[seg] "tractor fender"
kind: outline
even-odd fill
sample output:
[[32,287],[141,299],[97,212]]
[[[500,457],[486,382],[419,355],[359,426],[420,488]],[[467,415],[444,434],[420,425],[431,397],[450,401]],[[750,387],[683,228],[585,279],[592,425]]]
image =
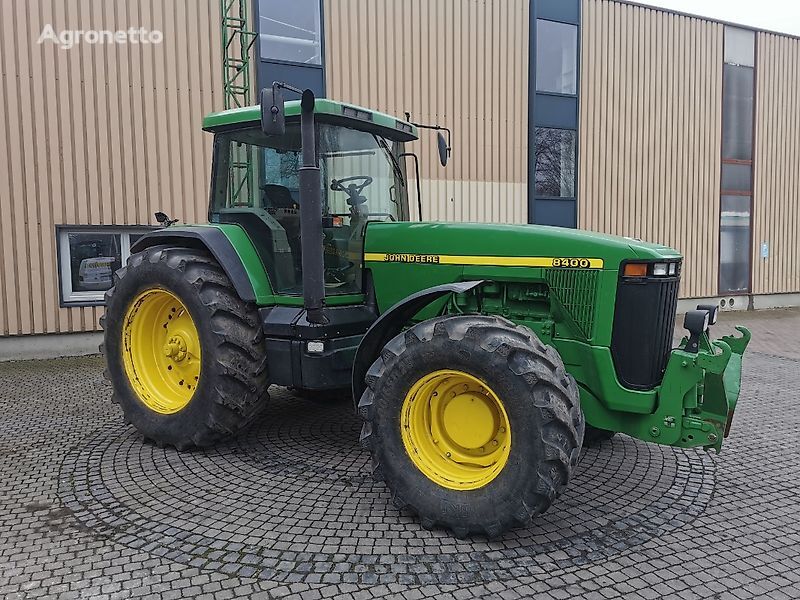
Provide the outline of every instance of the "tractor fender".
[[465,293],[483,284],[483,280],[448,283],[428,288],[410,295],[398,302],[381,315],[371,326],[362,339],[356,351],[352,372],[352,385],[354,404],[357,405],[365,388],[364,380],[370,367],[386,343],[399,333],[408,322],[419,312],[429,304],[445,295],[453,293]]
[[195,228],[167,228],[150,232],[139,239],[131,246],[131,253],[140,252],[152,246],[169,245],[201,249],[206,249],[212,254],[232,283],[236,292],[241,299],[248,302],[256,302],[256,296],[255,291],[241,259],[229,239],[221,230],[214,227],[197,227]]

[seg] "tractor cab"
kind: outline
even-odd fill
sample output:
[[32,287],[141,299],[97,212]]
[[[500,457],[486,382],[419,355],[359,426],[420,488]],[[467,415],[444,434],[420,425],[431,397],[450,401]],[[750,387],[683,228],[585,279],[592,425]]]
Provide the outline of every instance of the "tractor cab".
[[[319,190],[322,211],[314,217],[322,224],[322,239],[313,242],[315,254],[321,248],[324,297],[363,294],[363,247],[367,223],[371,221],[407,221],[409,217],[407,184],[403,158],[405,142],[416,139],[416,129],[413,125],[373,111],[327,100],[315,100],[313,129],[316,165],[319,169]],[[215,133],[209,221],[236,224],[246,231],[266,269],[275,296],[302,297],[304,292],[301,223],[303,204],[300,177],[303,147],[300,118],[300,100],[284,103],[285,123],[280,133],[271,135],[263,131],[257,107],[211,115],[204,121],[204,128]]]

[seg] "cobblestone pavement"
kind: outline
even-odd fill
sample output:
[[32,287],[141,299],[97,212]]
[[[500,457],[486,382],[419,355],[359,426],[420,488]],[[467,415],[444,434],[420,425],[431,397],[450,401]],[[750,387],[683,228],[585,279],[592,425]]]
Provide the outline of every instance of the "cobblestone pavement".
[[396,598],[662,598],[800,598],[800,357],[796,340],[800,334],[800,311],[775,311],[768,313],[723,315],[719,330],[738,322],[752,326],[757,337],[746,357],[742,395],[732,433],[721,456],[649,445],[621,435],[585,452],[569,491],[531,529],[512,532],[499,540],[457,540],[444,533],[422,530],[413,518],[394,509],[383,486],[369,478],[368,458],[358,445],[358,425],[346,402],[322,404],[296,398],[277,388],[267,414],[235,440],[208,451],[182,453],[145,444],[111,403],[98,358],[0,364],[0,597],[120,598],[149,595],[162,598],[209,597]]

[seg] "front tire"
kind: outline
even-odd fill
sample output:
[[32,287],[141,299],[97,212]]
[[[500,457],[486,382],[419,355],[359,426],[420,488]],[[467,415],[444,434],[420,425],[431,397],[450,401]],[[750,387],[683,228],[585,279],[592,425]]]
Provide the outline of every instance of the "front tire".
[[585,427],[575,380],[566,373],[557,351],[541,342],[531,330],[498,317],[465,315],[440,317],[417,324],[388,342],[366,376],[367,388],[359,401],[359,413],[363,420],[361,443],[371,452],[374,477],[385,480],[395,505],[418,514],[424,527],[442,526],[453,531],[458,538],[477,533],[495,537],[512,527],[530,525],[534,516],[544,512],[565,488],[578,461]]
[[206,251],[157,245],[131,256],[126,266],[115,274],[115,285],[106,293],[106,312],[102,322],[105,332],[103,350],[107,363],[107,376],[113,384],[113,400],[121,406],[125,416],[145,437],[160,446],[171,445],[180,450],[209,446],[246,426],[264,406],[268,398],[267,360],[257,307],[240,299],[222,268]]

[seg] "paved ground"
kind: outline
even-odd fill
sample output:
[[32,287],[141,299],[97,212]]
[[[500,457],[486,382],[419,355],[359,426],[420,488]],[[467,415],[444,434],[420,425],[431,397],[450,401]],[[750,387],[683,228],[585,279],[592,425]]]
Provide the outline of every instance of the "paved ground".
[[587,449],[568,493],[530,530],[514,531],[498,541],[454,539],[443,533],[425,531],[390,505],[385,488],[369,479],[366,454],[358,447],[358,424],[345,405],[316,404],[276,391],[272,405],[256,425],[238,439],[211,451],[180,454],[146,445],[122,419],[101,376],[102,364],[97,358],[0,364],[0,596],[7,597],[205,597],[400,598],[630,598],[800,598],[800,409],[800,311],[774,311],[769,313],[724,315],[720,330],[737,320],[754,328],[755,340],[746,358],[742,395],[733,430],[722,456],[658,447],[620,436],[596,449]]

